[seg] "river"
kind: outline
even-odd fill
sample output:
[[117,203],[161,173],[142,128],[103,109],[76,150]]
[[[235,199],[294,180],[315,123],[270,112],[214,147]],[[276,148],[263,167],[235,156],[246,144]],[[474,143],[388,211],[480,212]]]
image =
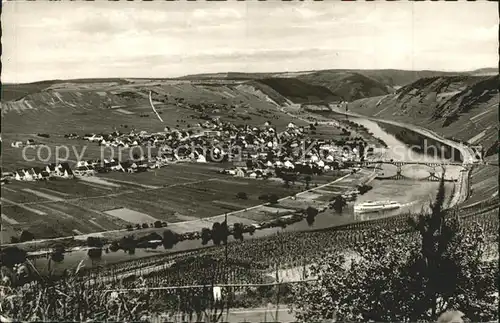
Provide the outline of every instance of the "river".
[[[392,216],[405,212],[418,212],[427,207],[436,194],[439,183],[435,182],[412,180],[379,180],[375,179],[369,184],[374,188],[358,198],[356,203],[372,200],[391,200],[399,202],[405,206],[399,209],[385,212],[358,215],[353,213],[353,203],[349,203],[341,216],[329,210],[317,216],[314,223],[311,227],[304,220],[288,226],[284,229],[274,228],[256,231],[253,236],[246,235],[244,239],[250,239],[262,237],[274,234],[279,231],[302,231],[315,230],[353,222],[382,217]],[[161,246],[156,249],[136,249],[132,256],[123,251],[103,253],[100,259],[90,259],[87,255],[87,250],[82,250],[66,253],[63,261],[59,263],[51,262],[51,267],[56,273],[68,268],[76,268],[81,261],[87,268],[157,255],[192,250],[202,247],[200,240],[188,240],[177,243],[172,249],[166,250]],[[400,161],[412,161],[443,162],[437,157],[417,153],[410,150],[408,146],[386,131],[377,123],[366,119],[358,118],[349,118],[353,121],[366,127],[376,137],[380,138],[389,146],[375,152],[382,154],[385,159],[392,159]],[[404,165],[402,169],[402,174],[415,179],[423,178],[429,175],[429,167],[424,165]],[[461,166],[447,166],[445,178],[457,178]],[[48,258],[35,259],[35,265],[39,271],[46,272],[48,267]],[[394,165],[387,165],[382,167],[382,171],[386,175],[397,173]],[[448,181],[445,185],[447,199],[450,199],[454,184]],[[437,169],[436,173],[439,177],[441,170]]]

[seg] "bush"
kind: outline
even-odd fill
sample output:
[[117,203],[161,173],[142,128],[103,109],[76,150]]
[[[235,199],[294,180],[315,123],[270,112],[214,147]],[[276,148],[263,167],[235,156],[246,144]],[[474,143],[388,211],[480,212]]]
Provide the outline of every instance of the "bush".
[[233,227],[233,236],[235,239],[239,239],[239,240],[243,241],[243,227],[242,223],[235,223]]
[[154,228],[161,228],[162,226],[162,222],[160,221],[155,221],[154,224]]
[[236,196],[238,197],[236,198],[247,200],[248,198],[247,194],[244,192],[238,192]]
[[269,195],[267,194],[263,194],[259,196],[258,199],[262,201],[269,201]]
[[279,199],[277,195],[275,194],[271,194],[269,197],[268,202],[269,200],[269,203],[273,204],[277,204],[279,201]]
[[102,255],[102,248],[91,248],[93,249],[89,249],[87,253],[88,257],[92,259],[100,259]]
[[15,265],[26,261],[27,252],[17,247],[6,247],[5,249],[1,250],[0,255],[0,262],[2,266],[5,266],[11,268]]
[[120,248],[120,247],[118,243],[119,242],[113,241],[110,245],[109,250],[113,252],[115,252],[119,250]]
[[142,226],[143,229],[149,228],[149,225],[147,223],[143,223]]
[[57,244],[53,249],[53,251],[51,255],[51,258],[53,261],[58,263],[63,261],[64,259],[64,255],[65,249],[63,245],[61,244]]
[[316,215],[320,212],[315,208],[313,207],[308,207],[305,211],[306,216],[306,220],[309,226],[312,226],[314,223]]
[[206,245],[212,238],[211,230],[208,228],[203,228],[201,231],[201,233],[202,245]]
[[19,240],[20,242],[31,241],[35,239],[34,235],[30,232],[26,230],[23,230],[20,235]]

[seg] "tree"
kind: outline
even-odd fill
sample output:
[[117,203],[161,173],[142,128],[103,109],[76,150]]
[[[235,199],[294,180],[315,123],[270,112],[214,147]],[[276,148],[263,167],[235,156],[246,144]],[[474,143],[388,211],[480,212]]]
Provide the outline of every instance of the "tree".
[[87,253],[88,257],[92,259],[92,260],[99,259],[101,258],[102,254],[102,248],[90,248]]
[[309,189],[310,183],[312,179],[310,175],[307,175],[305,178],[306,185],[306,189]]
[[6,247],[0,251],[0,264],[7,267],[11,268],[15,265],[26,261],[27,253],[26,251],[17,247]]
[[336,195],[331,206],[338,214],[342,213],[344,206],[348,204],[347,203],[343,197],[341,196],[343,195]]
[[158,220],[154,222],[154,228],[161,228],[162,226],[162,222]]
[[235,239],[239,239],[239,240],[243,241],[244,237],[243,236],[243,227],[242,223],[235,223],[233,227],[233,236]]
[[269,203],[273,204],[277,204],[279,201],[279,199],[277,195],[275,194],[271,194],[269,197],[268,202],[269,200]]
[[63,261],[64,259],[65,248],[64,247],[62,244],[58,244],[56,245],[55,245],[51,254],[51,258],[53,262],[59,263]]
[[306,220],[309,226],[312,226],[314,223],[316,215],[320,212],[315,208],[313,207],[309,207],[305,210],[306,216]]
[[172,230],[168,229],[163,232],[163,237],[162,242],[165,249],[171,249],[178,241],[178,236]]
[[97,237],[88,237],[86,242],[88,247],[98,248],[102,248],[104,244],[104,242],[101,238]]
[[294,288],[291,304],[298,321],[319,321],[333,318],[338,321],[435,321],[444,312],[454,309],[461,310],[470,321],[498,321],[498,301],[496,283],[498,268],[494,262],[484,262],[485,238],[481,227],[475,225],[462,227],[458,216],[450,212],[445,212],[442,207],[444,200],[444,180],[442,179],[435,201],[431,206],[431,214],[421,214],[407,226],[406,233],[398,234],[396,230],[384,230],[376,228],[364,233],[363,239],[349,251],[340,253],[325,252],[319,263],[313,263],[310,269],[311,275],[318,277],[317,281],[304,283]]
[[143,223],[142,226],[143,229],[149,228],[149,225],[147,223]]
[[229,234],[229,229],[226,221],[224,221],[221,223],[220,230],[220,235],[222,243],[226,245],[228,240]]
[[120,247],[117,241],[114,241],[110,244],[109,249],[111,252],[115,252],[119,250],[120,248]]
[[219,246],[222,240],[221,233],[221,225],[219,222],[215,222],[212,227],[212,239],[214,244]]
[[258,199],[262,201],[268,201],[269,199],[269,198],[268,194],[263,194],[259,196]]
[[119,242],[119,247],[125,251],[127,251],[130,253],[131,250],[135,250],[137,243],[137,241],[135,240],[133,235],[127,235],[129,236],[122,237]]
[[206,245],[212,238],[211,230],[208,228],[203,228],[201,232],[201,235],[202,245]]

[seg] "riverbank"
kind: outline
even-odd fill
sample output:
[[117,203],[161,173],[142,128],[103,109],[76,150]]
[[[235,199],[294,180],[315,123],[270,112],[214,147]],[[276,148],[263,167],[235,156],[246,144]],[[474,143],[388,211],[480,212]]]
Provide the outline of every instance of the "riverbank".
[[[292,196],[281,199],[274,207],[278,209],[295,209],[300,216],[296,221],[285,226],[278,225],[271,227],[262,226],[250,235],[245,235],[245,240],[262,238],[274,235],[279,231],[309,231],[338,226],[347,225],[356,221],[354,217],[345,214],[341,215],[337,214],[334,215],[328,212],[328,206],[332,197],[347,192],[360,185],[371,183],[375,175],[373,171],[363,170],[358,172],[348,174],[330,183],[318,186]],[[168,249],[161,247],[157,249],[143,248],[136,248],[132,254],[124,252],[103,252],[98,259],[91,259],[87,254],[88,248],[79,246],[67,249],[62,263],[54,263],[49,267],[56,273],[61,273],[64,269],[75,268],[80,264],[88,268],[104,266],[141,259],[195,251],[213,247],[213,242],[203,245],[201,239],[193,239],[178,242]],[[36,268],[41,272],[46,272],[50,258],[50,252],[46,249],[47,252],[36,257]],[[319,212],[313,225],[308,224],[302,216],[304,209],[310,206],[316,208]],[[237,217],[228,217],[229,225]],[[236,240],[231,236],[227,239],[229,243]],[[77,242],[85,244],[85,239]],[[104,251],[109,245],[103,246]],[[163,228],[162,231],[169,228]]]
[[342,115],[348,115],[354,117],[367,119],[378,123],[391,125],[403,128],[406,128],[421,135],[442,143],[451,147],[459,151],[460,152],[465,171],[460,171],[457,181],[456,187],[454,191],[454,195],[448,206],[451,208],[459,205],[465,201],[469,194],[469,182],[471,167],[476,160],[474,156],[475,154],[472,149],[460,143],[444,138],[437,134],[429,130],[417,126],[389,120],[383,120],[373,117],[361,115],[356,113],[340,111],[341,110],[333,108],[333,112]]

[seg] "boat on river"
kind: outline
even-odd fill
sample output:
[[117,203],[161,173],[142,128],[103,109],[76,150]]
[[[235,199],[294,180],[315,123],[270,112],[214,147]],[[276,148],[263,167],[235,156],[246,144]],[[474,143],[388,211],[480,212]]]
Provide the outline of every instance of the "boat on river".
[[397,209],[401,207],[401,204],[395,201],[368,201],[361,203],[354,206],[354,211],[357,213],[364,213],[377,212],[389,210]]

